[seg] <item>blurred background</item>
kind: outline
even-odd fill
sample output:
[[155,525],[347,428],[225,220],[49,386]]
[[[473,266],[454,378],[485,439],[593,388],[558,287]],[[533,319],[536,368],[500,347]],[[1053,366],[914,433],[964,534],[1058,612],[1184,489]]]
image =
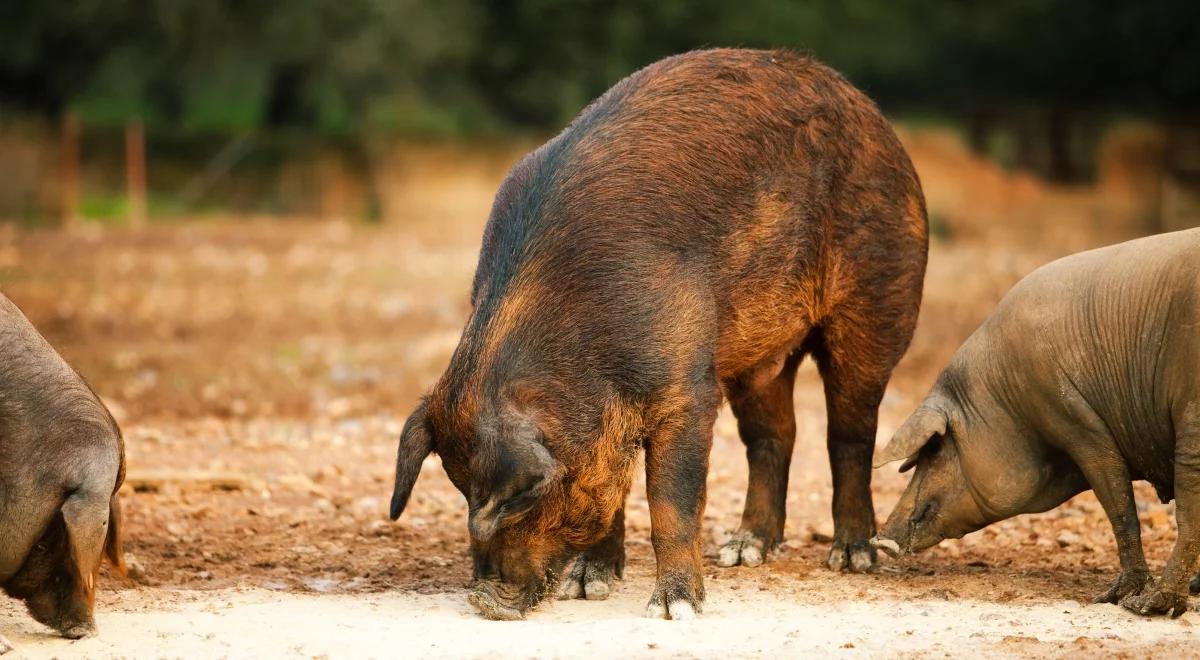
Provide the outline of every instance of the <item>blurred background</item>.
[[[491,198],[507,169],[622,77],[664,56],[707,46],[785,47],[806,51],[840,70],[881,104],[915,162],[927,197],[933,236],[921,324],[881,408],[881,438],[910,413],[952,353],[1020,276],[1062,254],[1141,235],[1200,225],[1200,11],[1195,0],[834,1],[416,0],[7,0],[0,13],[0,287],[98,391],[124,427],[129,458],[129,537],[143,583],[188,586],[250,584],[314,590],[450,588],[469,575],[460,496],[433,465],[399,526],[382,522],[399,424],[448,363],[469,309],[467,295]],[[1028,594],[1089,598],[1115,566],[1110,533],[1095,499],[1085,496],[1048,517],[1010,521],[935,553],[945,571],[974,560],[998,566],[999,583],[1032,579]],[[789,500],[789,565],[806,572],[826,555],[830,529],[821,383],[809,364],[796,384],[800,432]],[[746,477],[743,450],[727,410],[717,424],[706,523],[715,535],[736,527]],[[649,571],[648,520],[641,488],[635,487],[629,518],[632,564]],[[1143,508],[1152,562],[1170,550],[1165,504]],[[881,471],[875,482],[880,516],[898,494],[904,478]]]
[[[1134,222],[1153,231],[1194,223],[1200,166],[1200,11],[1189,1],[1103,2],[1084,0],[1003,0],[984,4],[937,0],[685,1],[415,0],[301,0],[285,3],[219,0],[81,0],[67,3],[8,2],[0,10],[0,159],[8,173],[0,182],[0,217],[26,223],[160,219],[229,214],[403,222],[412,212],[404,191],[415,169],[509,159],[562,127],[589,101],[625,75],[664,56],[706,46],[785,47],[807,51],[837,68],[874,98],[921,146],[962,174],[1029,177],[1017,195],[1032,194],[1041,183],[1104,188],[1128,204],[1101,223]],[[956,207],[935,184],[929,194],[940,231],[970,230]]]

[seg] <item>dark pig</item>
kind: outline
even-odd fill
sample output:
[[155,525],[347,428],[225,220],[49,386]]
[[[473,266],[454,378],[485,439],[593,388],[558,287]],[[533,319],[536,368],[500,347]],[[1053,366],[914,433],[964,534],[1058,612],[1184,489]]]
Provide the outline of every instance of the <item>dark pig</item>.
[[124,452],[120,430],[104,405],[79,375],[68,366],[9,299],[0,294],[0,584],[9,596],[24,600],[33,618],[72,639],[95,633],[94,606],[95,585],[103,555],[120,571],[124,572],[118,491],[124,477]]
[[[1092,489],[1112,523],[1122,567],[1117,581],[1096,601],[1118,603],[1140,614],[1182,613],[1187,604],[1187,580],[1200,550],[1200,336],[1200,229],[1146,238],[1074,255],[1046,265],[1020,281],[958,351],[918,410],[901,427],[876,461],[876,466],[903,459],[902,472],[914,466],[917,470],[875,543],[894,553],[914,552],[1018,514],[1050,510],[1082,490]],[[1149,480],[1164,503],[1175,498],[1179,539],[1160,580],[1154,584],[1144,559],[1131,480]]]
[[[623,506],[643,447],[658,579],[647,610],[653,617],[686,618],[699,611],[704,598],[700,531],[713,423],[723,396],[733,405],[750,465],[750,484],[740,533],[722,551],[723,563],[758,564],[783,533],[787,479],[795,432],[792,392],[796,367],[807,354],[815,357],[825,383],[829,422],[828,445],[833,472],[835,540],[828,564],[835,569],[868,570],[875,563],[870,478],[878,407],[891,371],[910,341],[919,306],[927,254],[927,220],[918,179],[902,146],[875,105],[834,71],[806,57],[783,51],[709,50],[668,58],[629,76],[585,109],[562,133],[517,163],[498,191],[486,227],[471,296],[473,309],[448,369],[405,423],[399,445],[392,517],[401,515],[423,460],[432,450],[467,501],[476,586],[469,599],[486,617],[519,618],[567,578],[565,594],[603,597],[623,565]],[[564,576],[569,561],[581,552],[574,571]]]

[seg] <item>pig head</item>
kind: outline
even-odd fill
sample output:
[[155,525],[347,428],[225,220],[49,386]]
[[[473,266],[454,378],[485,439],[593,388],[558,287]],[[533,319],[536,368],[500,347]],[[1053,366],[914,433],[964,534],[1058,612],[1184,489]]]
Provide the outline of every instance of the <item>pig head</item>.
[[504,392],[495,402],[483,406],[451,396],[446,387],[437,387],[410,416],[401,435],[390,516],[396,520],[404,510],[425,457],[437,452],[450,479],[467,500],[474,583],[468,600],[488,619],[519,619],[555,590],[566,566],[574,556],[607,533],[629,490],[638,445],[624,442],[630,429],[621,428],[616,403],[596,408],[581,402],[590,398],[580,395],[568,411],[565,401],[547,395],[545,390],[524,383],[502,388]]
[[958,538],[993,523],[1023,513],[1041,512],[1055,507],[1087,487],[1076,467],[1066,458],[1037,441],[1035,436],[1021,427],[1000,403],[957,385],[953,366],[921,405],[897,431],[889,444],[876,457],[875,468],[901,460],[900,472],[916,468],[911,481],[872,544],[893,556],[921,551],[949,538]]

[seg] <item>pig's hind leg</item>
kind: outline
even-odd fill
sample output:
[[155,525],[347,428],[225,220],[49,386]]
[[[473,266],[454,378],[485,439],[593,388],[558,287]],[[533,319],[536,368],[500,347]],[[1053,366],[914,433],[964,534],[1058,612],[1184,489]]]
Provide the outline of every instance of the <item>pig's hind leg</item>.
[[740,527],[736,534],[720,548],[718,562],[720,566],[759,566],[782,540],[785,525],[788,478],[796,431],[793,391],[796,369],[804,354],[798,351],[786,358],[781,371],[765,383],[756,383],[752,378],[742,379],[727,385],[726,389],[733,412],[737,419],[739,435],[746,448],[749,472],[746,502]]
[[611,592],[614,580],[622,578],[625,559],[624,542],[624,511],[623,507],[617,513],[609,533],[599,542],[578,556],[575,560],[570,572],[564,579],[559,591],[559,599],[585,598],[589,600],[605,600]]
[[828,421],[827,444],[833,483],[833,499],[834,541],[826,564],[834,571],[868,572],[877,564],[877,553],[868,541],[876,532],[871,486],[872,461],[877,430],[878,412],[891,371],[907,343],[885,333],[872,333],[864,328],[854,331],[849,318],[825,330],[823,344],[814,351],[824,384]]

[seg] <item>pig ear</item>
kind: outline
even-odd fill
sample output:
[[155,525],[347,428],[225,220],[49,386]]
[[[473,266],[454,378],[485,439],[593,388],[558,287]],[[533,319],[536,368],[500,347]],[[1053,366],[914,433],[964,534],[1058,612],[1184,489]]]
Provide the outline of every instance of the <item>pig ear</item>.
[[486,542],[506,520],[530,510],[562,474],[561,464],[551,455],[541,440],[541,433],[531,424],[522,424],[518,429],[510,430],[510,434],[498,443],[496,458],[490,479],[491,496],[470,514],[469,527],[472,534],[477,540]]
[[[914,457],[933,437],[946,434],[947,428],[947,416],[940,410],[925,403],[899,428],[888,445],[880,452],[874,462],[874,467],[878,468],[889,463]],[[911,467],[907,460],[901,471]]]
[[433,450],[432,438],[426,422],[426,407],[423,402],[408,418],[400,436],[397,456],[394,488],[390,510],[391,520],[397,520],[405,508],[416,480],[419,475],[423,461]]
[[104,552],[110,519],[110,497],[93,496],[85,491],[80,491],[68,496],[61,509],[69,543],[72,567],[90,610],[94,600],[95,582]]

